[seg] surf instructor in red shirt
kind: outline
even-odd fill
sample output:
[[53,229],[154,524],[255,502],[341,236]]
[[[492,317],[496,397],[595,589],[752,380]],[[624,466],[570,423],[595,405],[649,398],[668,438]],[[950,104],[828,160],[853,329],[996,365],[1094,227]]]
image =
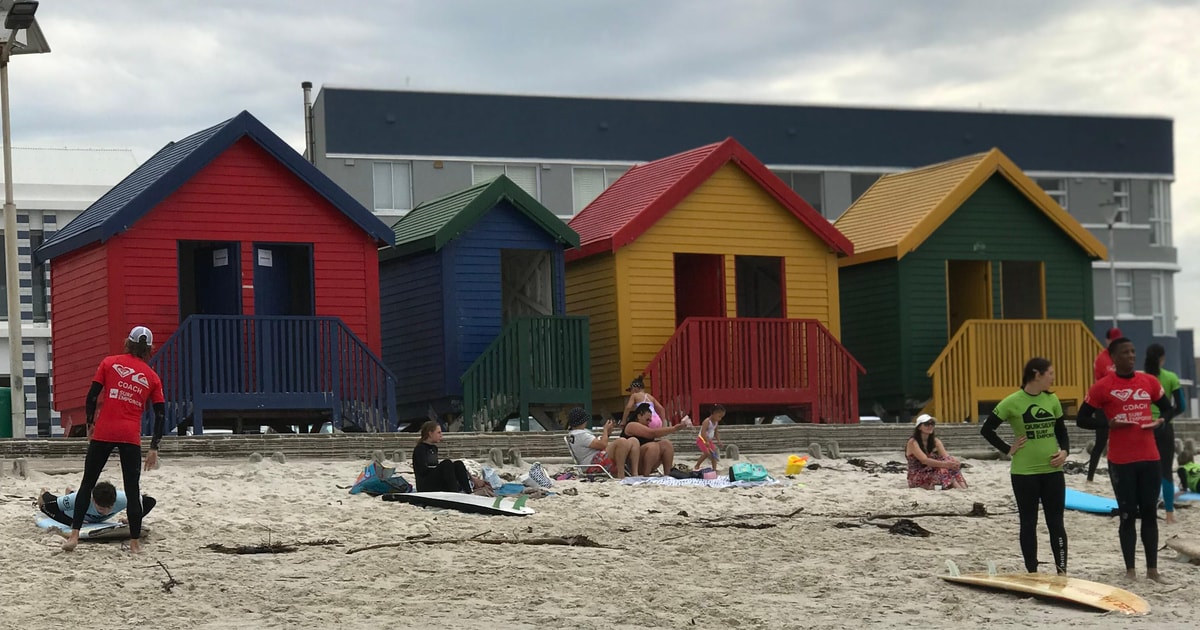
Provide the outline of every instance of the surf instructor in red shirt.
[[[142,460],[141,446],[142,418],[148,404],[153,404],[154,424],[151,445],[145,459],[145,468],[148,472],[157,465],[157,450],[162,436],[165,417],[164,394],[160,378],[148,364],[153,340],[152,332],[142,325],[133,328],[124,343],[125,353],[108,357],[101,361],[86,399],[85,407],[89,442],[83,477],[77,496],[90,497],[102,471],[113,450],[118,450],[128,504],[126,509],[131,538],[129,551],[138,553],[143,509],[139,485]],[[78,544],[80,532],[87,509],[75,509],[71,533],[63,544],[64,551],[72,551]]]
[[[1161,477],[1154,429],[1174,416],[1175,411],[1161,384],[1156,377],[1136,371],[1136,351],[1132,340],[1120,337],[1110,342],[1109,349],[1115,370],[1092,385],[1079,411],[1076,422],[1081,428],[1094,429],[1106,423],[1109,430],[1108,458],[1110,478],[1118,504],[1120,521],[1119,538],[1128,577],[1136,577],[1135,562],[1137,535],[1135,520],[1141,519],[1141,536],[1145,552],[1148,579],[1163,582],[1157,567],[1157,549],[1158,539],[1157,508]],[[1161,418],[1153,419],[1151,404],[1159,409]],[[1096,410],[1102,411],[1104,418],[1097,417]]]

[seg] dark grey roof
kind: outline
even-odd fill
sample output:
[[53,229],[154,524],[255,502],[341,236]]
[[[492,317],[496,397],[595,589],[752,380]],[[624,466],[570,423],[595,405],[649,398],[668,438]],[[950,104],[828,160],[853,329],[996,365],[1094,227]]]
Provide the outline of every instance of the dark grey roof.
[[867,167],[918,167],[999,147],[1024,170],[1071,172],[1173,174],[1173,121],[1168,118],[841,107],[802,105],[775,105],[368,90],[324,87],[318,96],[318,111],[323,111],[327,153],[372,154],[453,157],[500,157],[587,160],[648,161],[734,136],[765,164]]

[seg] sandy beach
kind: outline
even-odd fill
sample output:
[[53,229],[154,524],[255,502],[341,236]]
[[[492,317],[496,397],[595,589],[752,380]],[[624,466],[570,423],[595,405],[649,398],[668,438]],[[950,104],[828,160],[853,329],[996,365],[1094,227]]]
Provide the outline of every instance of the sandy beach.
[[[413,507],[346,492],[366,461],[163,459],[160,469],[143,475],[143,490],[160,501],[146,522],[151,532],[139,557],[122,551],[119,543],[83,543],[73,554],[60,551],[61,537],[35,528],[32,499],[41,487],[56,492],[79,483],[82,462],[62,459],[27,460],[27,478],[15,476],[7,459],[0,480],[0,587],[4,600],[0,627],[7,628],[523,628],[873,628],[912,624],[969,627],[1194,628],[1200,591],[1200,567],[1173,561],[1174,551],[1162,551],[1160,567],[1173,586],[1124,579],[1114,518],[1067,512],[1072,575],[1122,586],[1149,600],[1151,615],[1132,619],[1005,593],[996,593],[943,583],[947,559],[976,572],[993,559],[1002,571],[1021,571],[1014,506],[1005,462],[967,460],[969,490],[939,492],[907,489],[904,474],[869,474],[843,460],[826,459],[790,480],[782,476],[786,454],[741,459],[765,464],[783,483],[754,489],[624,486],[611,482],[556,482],[553,496],[528,501],[538,514],[527,517],[492,517]],[[348,554],[348,550],[423,535],[428,539],[527,538],[581,534],[614,549],[463,543],[431,545],[410,543]],[[926,538],[901,536],[873,526],[837,528],[839,522],[859,523],[867,513],[969,512],[976,501],[985,505],[993,517],[918,517],[913,520],[934,534]],[[336,538],[338,545],[304,546],[284,555],[225,555],[204,548],[205,544],[248,545],[277,541],[292,543]],[[1181,508],[1175,526],[1162,525],[1162,539],[1172,534],[1200,535],[1200,507]],[[1068,486],[1112,496],[1106,479],[1089,485],[1081,475],[1067,475]],[[1040,544],[1043,572],[1053,571],[1043,526]],[[160,561],[181,584],[166,592]],[[703,526],[724,523],[768,524],[764,529]],[[103,476],[119,484],[118,464],[114,458]],[[796,516],[736,518],[750,513],[785,515],[803,508]],[[878,463],[903,459],[897,456],[863,456]]]

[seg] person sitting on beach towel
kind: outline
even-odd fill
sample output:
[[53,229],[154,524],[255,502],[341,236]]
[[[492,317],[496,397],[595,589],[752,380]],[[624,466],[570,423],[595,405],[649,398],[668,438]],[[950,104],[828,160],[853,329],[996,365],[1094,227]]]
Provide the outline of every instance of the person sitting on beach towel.
[[947,454],[941,441],[934,435],[935,419],[927,414],[921,414],[917,419],[917,423],[913,433],[906,443],[906,456],[908,464],[908,488],[934,489],[936,485],[944,489],[958,488],[965,489],[967,485],[961,472],[959,462]]
[[[108,521],[114,516],[126,509],[128,501],[124,492],[118,491],[111,482],[102,481],[96,484],[92,492],[92,499],[86,507],[83,519],[83,523],[99,523]],[[78,493],[69,491],[60,497],[44,490],[40,494],[37,504],[41,512],[63,525],[72,525],[75,511],[78,507]],[[156,500],[148,495],[142,495],[142,515],[147,515],[156,504]],[[119,517],[119,522],[126,523],[126,517]]]
[[652,413],[651,403],[643,402],[638,404],[624,424],[622,436],[636,439],[640,445],[640,458],[639,475],[648,476],[661,465],[665,474],[673,468],[674,448],[671,442],[662,438],[691,426],[689,421],[666,427],[653,429],[648,426]]
[[485,493],[490,486],[483,479],[470,475],[462,461],[446,459],[439,460],[437,443],[443,439],[443,429],[435,419],[422,424],[420,440],[413,451],[413,468],[417,492],[459,492],[469,494],[476,492]]
[[590,415],[581,407],[574,407],[568,413],[568,440],[572,454],[576,462],[580,464],[590,463],[605,469],[617,479],[625,478],[627,460],[632,471],[639,470],[640,452],[640,443],[634,438],[610,437],[614,423],[610,420],[605,423],[602,434],[598,438],[584,426],[590,419]]

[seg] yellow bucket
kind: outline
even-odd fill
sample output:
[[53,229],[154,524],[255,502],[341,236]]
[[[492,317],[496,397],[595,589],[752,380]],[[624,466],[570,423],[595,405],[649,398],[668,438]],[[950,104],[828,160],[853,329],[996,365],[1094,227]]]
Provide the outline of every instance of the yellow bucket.
[[805,467],[807,463],[807,457],[794,455],[790,455],[785,470],[785,475],[792,475],[800,473]]

